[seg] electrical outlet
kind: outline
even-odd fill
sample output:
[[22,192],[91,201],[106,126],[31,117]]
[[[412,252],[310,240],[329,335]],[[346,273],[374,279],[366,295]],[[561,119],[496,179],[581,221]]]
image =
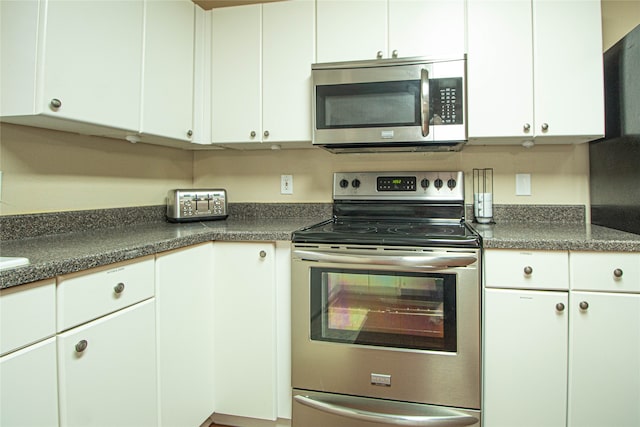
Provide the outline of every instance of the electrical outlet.
[[531,196],[531,174],[527,173],[521,174],[516,174],[516,196]]
[[281,188],[280,190],[281,194],[293,194],[293,175],[281,175]]

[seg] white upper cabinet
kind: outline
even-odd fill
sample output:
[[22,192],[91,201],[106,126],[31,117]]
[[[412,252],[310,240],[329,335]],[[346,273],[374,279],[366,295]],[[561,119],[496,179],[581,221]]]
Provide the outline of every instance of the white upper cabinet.
[[388,0],[389,21],[388,26],[389,49],[388,56],[408,57],[417,56],[439,57],[458,56],[466,51],[465,38],[465,0]]
[[211,122],[212,142],[239,149],[252,148],[270,148],[281,143],[301,142],[305,145],[310,145],[310,71],[314,56],[314,3],[306,0],[293,0],[270,4],[219,8],[212,11],[212,113]]
[[465,52],[465,13],[464,0],[341,0],[317,0],[317,62],[349,61],[382,58],[422,56],[437,57],[457,55]]
[[604,110],[602,72],[601,12],[599,0],[571,1],[514,0],[468,0],[468,95],[469,139],[471,143],[570,143],[585,142],[602,136],[604,131]]
[[212,16],[212,126],[212,141],[218,143],[223,143],[261,140],[261,5],[256,5],[220,8],[213,11]]
[[388,50],[387,29],[387,0],[317,0],[316,4],[317,22],[317,62],[351,61],[355,60],[376,59],[376,57],[387,57]]
[[315,55],[314,42],[315,14],[313,2],[306,0],[286,1],[263,4],[262,39],[262,95],[263,142],[267,142],[311,141],[311,68]]
[[86,133],[121,136],[138,128],[139,118],[142,63],[142,46],[143,0],[122,1],[118,2],[100,0],[88,1],[43,0],[39,1],[1,1],[2,29],[2,95],[1,113],[3,121],[40,127]]
[[186,141],[190,141],[193,136],[194,82],[194,24],[195,4],[189,0],[145,0],[144,65],[142,85],[143,92],[141,122],[140,128],[143,140],[147,135],[165,137]]

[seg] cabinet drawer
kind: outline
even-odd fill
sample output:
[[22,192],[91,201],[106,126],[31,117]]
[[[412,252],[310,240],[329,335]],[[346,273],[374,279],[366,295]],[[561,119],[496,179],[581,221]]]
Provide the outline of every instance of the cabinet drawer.
[[530,289],[568,289],[569,283],[568,274],[569,268],[568,253],[561,251],[530,251],[508,250],[485,250],[484,259],[485,270],[484,274],[486,287],[503,288]]
[[39,341],[55,334],[55,283],[53,279],[5,289],[0,291],[0,355]]
[[615,292],[640,292],[640,253],[594,252],[570,252],[570,281],[572,290],[585,290]]
[[153,296],[155,284],[154,261],[153,255],[136,260],[113,264],[107,266],[58,277],[57,296],[58,309],[57,320],[57,330],[62,331],[123,308]]

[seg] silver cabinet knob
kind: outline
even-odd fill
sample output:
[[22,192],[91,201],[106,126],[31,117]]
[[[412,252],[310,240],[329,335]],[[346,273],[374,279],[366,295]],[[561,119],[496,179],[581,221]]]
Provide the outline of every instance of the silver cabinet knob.
[[616,278],[621,278],[623,275],[623,270],[619,268],[616,268],[613,273]]
[[190,137],[194,136],[193,135],[193,130],[189,129],[187,132],[187,136]]
[[531,275],[533,271],[532,267],[530,266],[526,266],[525,268],[524,266],[524,271],[525,275]]
[[376,56],[378,60],[379,59],[382,59],[383,55],[383,52],[382,51],[378,51]]
[[523,126],[524,133],[525,132],[529,132],[531,129],[531,124],[529,123],[525,123]]
[[549,129],[549,125],[547,123],[543,123],[541,126],[542,131],[546,131],[545,132]]
[[564,311],[565,307],[566,306],[562,303],[557,303],[555,307],[556,307],[556,310],[560,312]]
[[86,349],[88,346],[88,341],[86,340],[80,340],[75,346],[75,351],[79,353],[81,353],[86,350]]
[[252,138],[256,137],[257,133],[255,131],[251,131],[250,134],[251,138]]
[[259,254],[259,255],[261,258],[265,258],[267,254],[266,251],[262,250],[261,250]]
[[588,302],[584,301],[581,301],[579,304],[580,309],[582,310],[586,310],[590,307],[589,306]]
[[394,58],[398,58],[399,53],[398,50],[393,50],[392,53],[392,57]]
[[60,99],[54,98],[50,100],[50,105],[53,109],[57,109],[60,108],[62,104]]
[[116,294],[120,294],[124,291],[125,287],[124,283],[120,282],[114,287],[114,291]]
[[266,137],[269,137],[270,134],[269,131],[265,130],[263,134],[265,138]]

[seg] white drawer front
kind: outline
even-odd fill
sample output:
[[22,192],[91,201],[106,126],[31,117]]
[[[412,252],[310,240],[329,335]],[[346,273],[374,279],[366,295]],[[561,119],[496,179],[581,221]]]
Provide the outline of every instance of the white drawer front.
[[57,330],[62,331],[131,305],[153,296],[155,287],[155,272],[153,255],[138,260],[119,263],[58,277],[57,296],[58,309],[57,322]]
[[572,290],[584,290],[614,292],[640,292],[640,253],[598,252],[570,252],[570,281]]
[[55,334],[55,283],[52,279],[0,290],[0,354],[4,354],[33,343]]
[[501,250],[495,249],[484,251],[484,275],[486,287],[522,289],[548,289],[567,290],[569,285],[568,272],[568,253],[563,251],[536,251],[514,250]]

